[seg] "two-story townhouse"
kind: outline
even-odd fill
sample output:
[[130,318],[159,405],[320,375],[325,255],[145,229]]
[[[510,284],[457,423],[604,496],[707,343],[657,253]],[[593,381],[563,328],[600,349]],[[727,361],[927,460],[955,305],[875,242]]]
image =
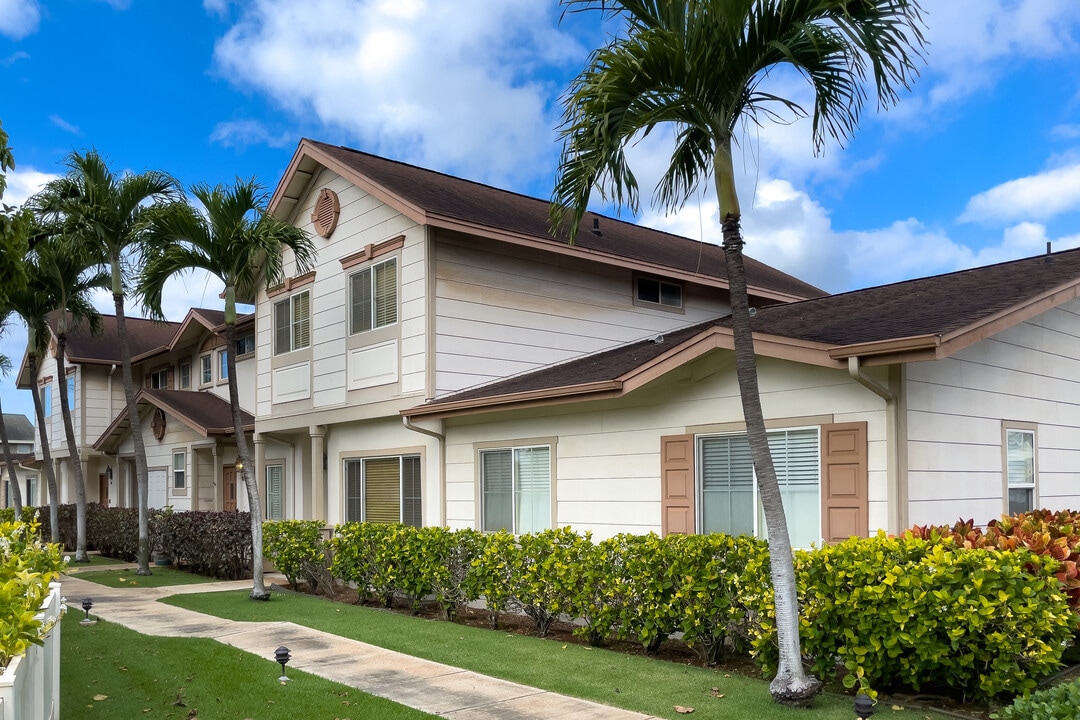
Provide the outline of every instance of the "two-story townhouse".
[[[223,310],[192,309],[182,322],[160,322],[136,318],[127,319],[139,420],[137,427],[143,438],[149,472],[148,504],[151,508],[200,509],[237,509],[235,441],[229,400]],[[68,382],[56,382],[55,342],[40,363],[36,382],[42,397],[60,502],[74,502],[74,480],[58,399],[62,387],[70,393],[73,421],[89,502],[130,507],[137,505],[133,440],[124,395],[121,364],[114,317],[103,316],[102,333],[94,336],[85,325],[69,332],[67,347]],[[239,319],[237,370],[242,409],[254,403],[254,316]],[[19,378],[20,387],[29,387],[28,366],[25,360]],[[244,410],[248,428],[253,426],[251,414]],[[39,461],[42,457],[40,443],[34,448]]]
[[[721,248],[590,213],[574,243],[549,235],[547,202],[344,148],[302,141],[272,200],[271,211],[309,231],[316,240],[319,261],[313,270],[259,294],[256,313],[258,370],[255,444],[259,477],[266,487],[285,487],[285,503],[276,517],[318,518],[331,524],[351,520],[399,521],[414,524],[462,524],[467,513],[457,509],[477,500],[445,482],[454,460],[446,457],[441,428],[402,422],[401,411],[461,389],[526,372],[725,314],[729,306]],[[823,291],[750,259],[746,266],[754,304],[760,306],[820,296]],[[518,464],[552,451],[551,437],[528,437],[509,443],[494,438],[484,456]],[[639,529],[648,523],[632,518],[622,520],[625,529]],[[542,512],[544,526],[562,521]],[[486,504],[496,503],[491,488]]]
[[[256,312],[258,369],[255,438],[259,478],[285,491],[279,517],[390,521],[517,532],[567,525],[604,537],[619,532],[763,532],[735,375],[722,250],[589,213],[573,245],[548,233],[546,202],[308,139],[301,143],[274,196],[271,211],[318,236],[319,266],[259,295]],[[971,516],[981,523],[1008,511],[1080,506],[1080,320],[1080,251],[1071,251],[831,296],[760,263],[747,264],[762,400],[794,540],[797,546]]]
[[[34,456],[35,428],[26,415],[4,413],[3,418],[13,464],[23,504],[29,506],[39,505],[38,492],[38,471],[32,467]],[[4,458],[0,455],[0,472],[2,476],[3,507],[9,507],[13,504],[8,469]]]

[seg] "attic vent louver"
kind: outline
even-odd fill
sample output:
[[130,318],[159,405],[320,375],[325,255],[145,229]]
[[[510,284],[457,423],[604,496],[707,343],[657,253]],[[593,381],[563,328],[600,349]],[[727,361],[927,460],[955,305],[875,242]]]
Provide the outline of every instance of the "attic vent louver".
[[597,236],[599,236],[602,234],[600,228],[599,218],[593,218],[593,224],[592,233]]
[[320,192],[311,215],[311,220],[318,235],[328,239],[336,227],[340,211],[340,206],[337,194],[328,188],[323,188]]

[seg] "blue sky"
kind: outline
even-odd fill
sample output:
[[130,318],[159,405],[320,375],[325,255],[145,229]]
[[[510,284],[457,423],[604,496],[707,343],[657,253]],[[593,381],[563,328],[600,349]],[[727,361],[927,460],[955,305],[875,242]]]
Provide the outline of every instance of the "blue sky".
[[[97,148],[116,171],[166,170],[185,182],[225,183],[254,176],[272,190],[302,136],[337,143],[541,197],[549,196],[558,156],[559,95],[606,32],[595,16],[574,16],[561,24],[558,0],[187,0],[0,0],[0,117],[18,162],[3,202],[16,204],[62,170],[65,156],[74,149]],[[844,149],[831,144],[819,158],[812,154],[808,121],[747,128],[738,162],[748,254],[835,292],[1041,253],[1050,240],[1056,249],[1080,246],[1080,4],[1070,0],[923,0],[928,41],[925,66],[912,91],[887,113],[866,112],[856,137]],[[639,221],[708,241],[719,237],[715,202],[707,188],[698,199],[668,218],[646,206]],[[219,307],[218,287],[200,278],[174,284],[166,309],[173,320],[194,306]],[[643,188],[650,188],[663,165],[671,134],[657,133],[634,148],[631,158]],[[28,393],[15,391],[10,376],[0,382],[4,411],[33,413]],[[26,337],[16,323],[0,340],[0,352],[19,364]],[[779,72],[772,89],[801,99],[807,96],[800,79]],[[101,297],[101,310],[111,312],[111,300]]]

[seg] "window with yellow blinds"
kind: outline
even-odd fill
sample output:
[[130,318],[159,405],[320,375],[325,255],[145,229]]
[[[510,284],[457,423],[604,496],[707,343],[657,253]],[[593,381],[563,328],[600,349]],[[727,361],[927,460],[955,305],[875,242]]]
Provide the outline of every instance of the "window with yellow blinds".
[[419,455],[409,455],[345,460],[346,522],[358,521],[384,523],[402,523],[418,527],[422,526],[420,463]]

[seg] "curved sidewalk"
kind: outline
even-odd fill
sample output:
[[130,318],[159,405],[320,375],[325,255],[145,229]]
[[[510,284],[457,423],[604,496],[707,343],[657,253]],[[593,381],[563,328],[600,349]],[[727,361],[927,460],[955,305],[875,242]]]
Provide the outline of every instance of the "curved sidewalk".
[[254,623],[227,620],[157,602],[162,597],[178,594],[245,589],[251,587],[251,580],[150,588],[111,588],[67,575],[62,577],[62,592],[73,612],[80,612],[81,598],[93,598],[92,615],[148,635],[210,638],[268,659],[279,644],[289,647],[293,656],[289,666],[433,714],[460,720],[650,720],[649,716],[489,677],[470,671],[417,658],[287,622]]

